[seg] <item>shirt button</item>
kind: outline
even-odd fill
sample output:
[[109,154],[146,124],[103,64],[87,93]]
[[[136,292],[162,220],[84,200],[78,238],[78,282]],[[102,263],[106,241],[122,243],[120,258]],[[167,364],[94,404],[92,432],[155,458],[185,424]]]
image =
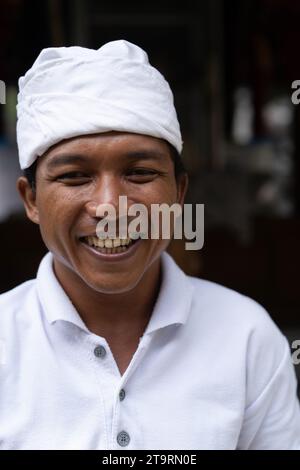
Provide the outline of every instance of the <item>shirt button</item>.
[[100,345],[96,347],[95,347],[94,351],[94,355],[97,357],[104,358],[106,356],[106,352],[105,348],[101,345]]
[[119,445],[123,447],[128,446],[129,442],[130,442],[130,438],[129,434],[125,431],[122,431],[118,433],[117,437],[117,441]]
[[119,393],[119,397],[120,401],[123,401],[125,397],[126,393],[125,395],[125,390],[123,389],[121,389]]

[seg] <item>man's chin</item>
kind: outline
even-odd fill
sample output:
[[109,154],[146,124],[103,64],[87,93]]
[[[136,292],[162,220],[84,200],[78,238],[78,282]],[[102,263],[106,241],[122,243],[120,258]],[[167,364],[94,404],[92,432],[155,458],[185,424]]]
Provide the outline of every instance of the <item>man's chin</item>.
[[86,281],[87,285],[95,292],[101,294],[105,294],[109,295],[114,294],[124,294],[130,292],[137,284],[139,280],[129,280],[129,279],[125,282],[116,282],[115,278],[119,273],[115,273],[113,281],[110,277],[105,279],[97,280],[92,280]]

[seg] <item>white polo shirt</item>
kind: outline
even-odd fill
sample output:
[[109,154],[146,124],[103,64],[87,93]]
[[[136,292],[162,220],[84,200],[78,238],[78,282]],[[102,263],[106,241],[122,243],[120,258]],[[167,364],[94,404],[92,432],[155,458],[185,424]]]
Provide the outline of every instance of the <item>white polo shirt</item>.
[[121,376],[108,344],[104,338],[90,332],[86,327],[54,275],[52,267],[53,257],[49,252],[41,262],[36,280],[31,280],[0,296],[0,449],[173,449],[300,449],[300,417],[299,404],[296,398],[296,382],[288,343],[263,308],[250,299],[219,285],[185,275],[167,253],[162,254],[163,282],[151,319],[126,372]]

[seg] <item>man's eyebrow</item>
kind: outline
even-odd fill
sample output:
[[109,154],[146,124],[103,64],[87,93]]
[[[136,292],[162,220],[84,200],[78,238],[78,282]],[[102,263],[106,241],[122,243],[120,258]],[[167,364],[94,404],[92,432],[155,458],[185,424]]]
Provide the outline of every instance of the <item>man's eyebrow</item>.
[[78,163],[83,163],[87,161],[87,157],[79,154],[60,154],[55,156],[48,162],[47,163],[47,167],[50,169],[58,167],[64,165]]
[[125,157],[131,160],[136,160],[140,159],[147,160],[154,160],[158,161],[165,160],[167,156],[166,154],[160,151],[154,150],[148,150],[144,149],[146,150],[134,151],[130,151],[125,153],[124,156]]
[[[89,159],[91,162],[91,158],[80,154],[58,154],[53,157],[47,164],[48,169],[53,169],[63,165],[73,164],[80,163],[86,163]],[[130,151],[124,153],[123,157],[129,160],[141,160],[139,159],[147,160],[151,160],[160,161],[166,159],[166,154],[160,151],[144,149],[145,150]]]

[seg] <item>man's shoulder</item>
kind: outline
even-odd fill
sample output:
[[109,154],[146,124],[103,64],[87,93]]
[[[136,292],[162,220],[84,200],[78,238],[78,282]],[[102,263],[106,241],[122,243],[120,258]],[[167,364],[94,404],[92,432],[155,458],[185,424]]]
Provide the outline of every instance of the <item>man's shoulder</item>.
[[248,336],[253,333],[260,336],[261,335],[265,338],[270,335],[274,338],[274,336],[282,336],[269,314],[263,306],[253,299],[245,295],[234,290],[214,282],[194,277],[188,276],[189,282],[194,286],[193,295],[192,312],[196,318],[212,325],[215,329],[220,328],[224,331],[230,330],[232,333],[234,329],[240,335],[246,334]]
[[207,280],[190,276],[187,276],[194,288],[194,294],[195,302],[204,305],[208,305],[222,308],[222,311],[240,310],[242,307],[245,311],[249,311],[252,315],[255,312],[260,312],[259,315],[265,310],[258,302],[244,294],[212,281]]
[[27,303],[30,296],[34,295],[35,289],[36,280],[32,279],[27,281],[8,291],[4,293],[0,294],[0,324],[4,321],[9,320],[13,314],[21,311],[25,308]]
[[[189,281],[193,284],[193,300],[189,320],[189,336],[193,337],[193,332],[198,331],[197,344],[200,344],[199,339],[203,333],[206,341],[202,340],[209,350],[213,348],[220,348],[222,352],[220,356],[224,361],[228,360],[228,365],[240,361],[247,365],[247,370],[251,377],[256,377],[256,382],[260,391],[266,385],[282,362],[289,356],[289,346],[287,340],[264,307],[254,300],[233,290],[210,281],[189,277]],[[253,396],[258,391],[254,389]]]

